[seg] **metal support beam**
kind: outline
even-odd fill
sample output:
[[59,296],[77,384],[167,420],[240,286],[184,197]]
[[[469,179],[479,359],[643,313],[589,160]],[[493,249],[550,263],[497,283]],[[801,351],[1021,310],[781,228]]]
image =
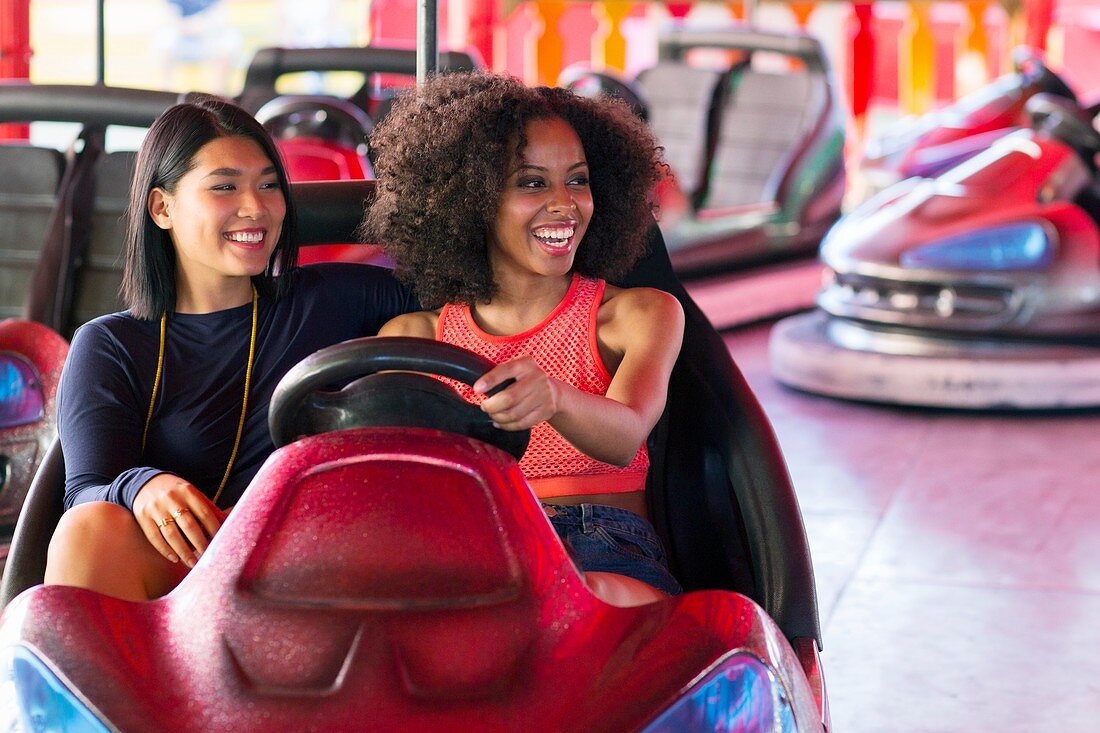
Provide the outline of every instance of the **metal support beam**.
[[438,28],[438,0],[417,0],[417,85],[422,84],[429,74],[437,73],[439,67]]
[[101,85],[105,84],[105,0],[97,0],[96,49],[96,84]]

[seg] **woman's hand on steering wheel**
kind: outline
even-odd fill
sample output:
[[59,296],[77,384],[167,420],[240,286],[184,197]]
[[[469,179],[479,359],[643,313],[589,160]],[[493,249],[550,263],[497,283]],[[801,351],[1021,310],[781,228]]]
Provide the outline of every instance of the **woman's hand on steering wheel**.
[[[499,368],[488,359],[456,346],[431,339],[401,336],[353,339],[315,352],[287,372],[275,389],[269,407],[269,424],[274,445],[278,448],[304,436],[356,427],[411,427],[436,429],[476,438],[509,453],[518,460],[527,448],[530,433],[514,419],[506,420],[508,428],[493,426],[491,416],[430,376],[443,376],[471,386]],[[486,395],[493,397],[492,387],[512,391],[499,371]],[[338,392],[330,392],[331,385],[351,382]]]
[[162,473],[145,483],[134,500],[133,513],[146,538],[160,554],[173,563],[181,561],[188,567],[192,568],[224,521],[225,514],[192,484],[172,474]]
[[[547,375],[531,357],[523,356],[498,365],[479,378],[473,385],[474,391],[483,394],[490,394],[481,405],[482,410],[491,417],[495,426],[508,431],[525,430],[556,415],[559,409],[561,383]],[[515,381],[494,393],[494,389],[506,384],[510,379]]]

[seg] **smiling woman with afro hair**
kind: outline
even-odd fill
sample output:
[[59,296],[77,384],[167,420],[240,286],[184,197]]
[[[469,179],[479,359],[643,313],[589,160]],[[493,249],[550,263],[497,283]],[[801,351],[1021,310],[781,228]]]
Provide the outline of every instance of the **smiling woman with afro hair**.
[[574,267],[580,275],[613,280],[623,276],[646,251],[646,233],[653,223],[652,191],[665,170],[658,145],[646,126],[625,104],[614,98],[588,99],[559,88],[529,88],[511,77],[473,73],[438,75],[418,89],[401,95],[370,137],[378,183],[375,198],[360,229],[364,240],[381,243],[394,261],[398,278],[414,287],[424,306],[489,301],[496,289],[489,265],[487,243],[506,181],[510,161],[526,147],[525,127],[532,121],[559,117],[569,123],[580,139],[589,164],[592,194],[596,213],[577,252]]
[[681,589],[669,570],[659,538],[647,518],[645,491],[649,462],[645,441],[664,409],[669,377],[683,338],[683,313],[675,296],[649,288],[620,288],[606,282],[622,276],[644,253],[647,230],[654,224],[649,197],[662,172],[658,146],[642,123],[620,101],[581,98],[564,89],[528,88],[508,77],[472,74],[439,76],[401,98],[375,131],[377,192],[364,228],[395,259],[397,275],[413,286],[430,310],[397,317],[385,325],[379,335],[432,338],[476,352],[496,365],[471,385],[452,384],[465,399],[478,405],[502,431],[531,431],[529,446],[519,465],[562,542],[570,549],[591,590],[610,604],[629,605],[649,602]]

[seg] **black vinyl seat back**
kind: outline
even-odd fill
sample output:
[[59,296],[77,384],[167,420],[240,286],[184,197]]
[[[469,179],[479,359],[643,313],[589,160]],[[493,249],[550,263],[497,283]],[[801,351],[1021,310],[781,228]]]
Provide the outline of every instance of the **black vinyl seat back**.
[[95,317],[120,310],[122,306],[119,296],[123,266],[122,249],[125,233],[125,215],[137,152],[121,150],[103,153],[95,164],[95,193],[90,215],[88,239],[85,250],[75,269],[76,275],[72,284],[73,292],[70,315],[63,326],[63,333],[68,336],[78,326]]
[[777,202],[783,176],[808,136],[821,122],[828,109],[828,79],[823,75],[808,73],[776,73],[745,68],[731,80],[734,87],[721,108],[706,198],[701,208],[725,208]]
[[56,149],[32,146],[28,144],[0,144],[0,319],[23,317],[28,287],[56,206],[65,163],[64,155]]
[[708,168],[714,142],[712,117],[715,109],[722,107],[725,91],[727,74],[719,70],[694,67],[679,59],[660,60],[654,67],[641,71],[635,81],[641,93],[648,112],[649,127],[663,148],[665,159],[675,176],[684,195],[695,205],[706,193]]
[[63,512],[65,472],[60,440],[56,439],[47,450],[31,483],[17,521],[0,583],[0,610],[23,590],[43,582],[49,542]]
[[[651,469],[647,486],[651,518],[668,551],[672,569],[687,591],[714,588],[736,591],[758,601],[790,639],[811,638],[822,648],[815,585],[806,536],[790,477],[770,423],[720,337],[674,275],[660,231],[654,223],[650,235],[650,252],[620,284],[661,288],[679,298],[686,315],[684,342],[671,377],[667,409],[649,439]],[[43,462],[20,516],[0,591],[0,607],[24,589],[42,581],[47,545],[61,513],[64,473],[60,448],[55,444]],[[292,184],[292,194],[302,214],[300,223],[304,244],[347,240],[358,224],[363,201],[373,193],[373,181],[344,181],[337,183]]]
[[[125,207],[133,165],[133,152],[104,152],[105,131],[111,126],[148,127],[163,110],[187,97],[173,93],[102,86],[42,85],[18,81],[0,83],[0,122],[50,122],[77,123],[83,127],[66,156],[44,230],[35,239],[25,242],[26,256],[33,256],[18,282],[26,281],[20,316],[47,325],[68,338],[79,324],[95,316],[118,309],[117,291],[121,278],[120,252],[122,243],[120,218]],[[34,167],[34,177],[49,176],[56,165],[43,159],[61,155],[47,150]],[[0,192],[10,175],[0,166]],[[6,288],[8,275],[6,267],[0,281]],[[13,307],[5,300],[0,300],[0,308]],[[0,291],[0,298],[8,298],[6,289]],[[0,193],[0,211],[3,207],[3,197]]]
[[813,638],[822,649],[815,583],[807,538],[791,479],[771,425],[749,385],[732,360],[724,342],[674,274],[660,231],[654,224],[650,234],[650,252],[621,285],[656,287],[677,296],[685,312],[684,342],[671,376],[666,410],[649,440],[651,465],[647,488],[650,516],[667,549],[672,570],[687,591],[715,588],[741,592],[761,605],[789,638]]

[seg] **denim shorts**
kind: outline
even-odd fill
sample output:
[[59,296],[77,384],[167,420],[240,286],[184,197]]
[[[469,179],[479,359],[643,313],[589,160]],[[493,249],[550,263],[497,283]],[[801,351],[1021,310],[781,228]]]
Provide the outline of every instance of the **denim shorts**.
[[599,571],[622,574],[645,582],[669,594],[679,594],[683,589],[668,569],[663,548],[651,524],[642,517],[630,511],[610,506],[589,504],[573,505],[558,505],[544,502],[543,506],[556,532],[582,571]]

